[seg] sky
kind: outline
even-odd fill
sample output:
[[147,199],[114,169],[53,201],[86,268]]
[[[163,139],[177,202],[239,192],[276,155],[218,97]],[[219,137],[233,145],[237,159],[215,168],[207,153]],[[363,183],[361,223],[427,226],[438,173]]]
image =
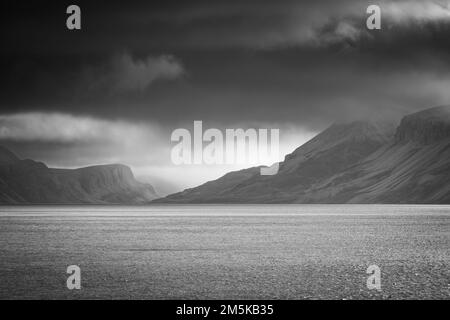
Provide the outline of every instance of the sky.
[[[174,165],[170,156],[174,143],[169,139],[176,128],[192,129],[194,120],[202,120],[204,128],[263,128],[280,130],[280,159],[333,123],[361,119],[384,119],[396,122],[403,115],[438,105],[448,105],[450,100],[450,1],[412,0],[385,1],[345,0],[247,0],[127,1],[19,1],[3,0],[1,5],[0,56],[0,144],[8,147],[22,157],[45,162],[48,166],[72,168],[96,164],[122,163],[130,166],[138,179],[152,183],[161,194],[175,192],[219,177],[229,171],[247,167],[252,164],[226,165]],[[381,7],[381,30],[367,30],[367,7],[373,3]],[[75,3],[81,8],[81,30],[68,30],[66,8]]]

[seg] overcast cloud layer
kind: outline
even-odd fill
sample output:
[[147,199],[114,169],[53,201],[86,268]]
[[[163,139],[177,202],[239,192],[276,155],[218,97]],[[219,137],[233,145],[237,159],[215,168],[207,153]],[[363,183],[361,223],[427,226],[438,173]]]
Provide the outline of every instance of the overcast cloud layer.
[[[78,1],[82,11],[82,31],[68,31],[65,26],[67,1],[4,1],[1,8],[0,97],[0,142],[27,157],[38,159],[57,166],[78,166],[111,161],[129,164],[142,176],[175,177],[181,172],[170,164],[170,131],[180,127],[191,128],[193,120],[203,120],[207,127],[227,128],[264,126],[282,129],[282,151],[288,152],[333,122],[376,117],[395,121],[405,114],[436,105],[450,104],[450,1],[414,0],[383,1],[345,0],[271,1],[267,0],[215,1],[136,1],[124,3],[117,1]],[[185,181],[166,182],[173,189],[194,185],[204,180],[216,177],[231,168],[197,168],[183,168]],[[367,6],[378,3],[382,10],[382,30],[366,29]]]

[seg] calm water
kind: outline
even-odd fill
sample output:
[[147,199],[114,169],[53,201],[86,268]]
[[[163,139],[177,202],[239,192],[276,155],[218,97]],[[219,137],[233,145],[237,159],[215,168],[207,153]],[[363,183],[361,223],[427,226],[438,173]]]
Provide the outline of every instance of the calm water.
[[[332,206],[273,205],[269,206],[181,206],[135,207],[0,207],[0,299],[19,298],[71,299],[75,298],[194,299],[371,299],[450,298],[450,206]],[[66,287],[66,268],[70,265],[77,265],[81,267],[82,289],[70,291]],[[381,292],[366,289],[367,266],[377,264],[381,269]]]

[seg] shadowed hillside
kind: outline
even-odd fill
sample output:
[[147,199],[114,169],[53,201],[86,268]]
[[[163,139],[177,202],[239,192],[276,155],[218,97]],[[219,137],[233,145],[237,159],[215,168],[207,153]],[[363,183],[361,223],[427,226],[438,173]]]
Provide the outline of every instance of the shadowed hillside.
[[450,203],[450,107],[440,107],[430,109],[404,117],[397,128],[384,124],[359,121],[347,124],[333,125],[285,157],[277,174],[273,176],[260,176],[258,167],[229,173],[221,178],[167,197],[156,202],[179,203]]
[[48,168],[45,164],[31,160],[21,160],[7,149],[0,147],[0,203],[7,204],[136,204],[145,203],[158,197],[151,185],[136,181],[130,168],[120,164],[95,166],[77,169],[58,169]]

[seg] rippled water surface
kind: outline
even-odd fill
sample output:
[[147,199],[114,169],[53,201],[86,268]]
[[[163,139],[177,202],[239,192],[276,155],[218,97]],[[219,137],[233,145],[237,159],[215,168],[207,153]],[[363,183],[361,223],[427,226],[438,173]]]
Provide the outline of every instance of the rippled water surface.
[[[74,298],[193,299],[399,299],[423,298],[450,299],[450,206],[426,206],[330,205],[206,206],[97,207],[76,206],[34,207],[0,207],[0,299],[21,298],[70,299]],[[80,265],[82,289],[70,291],[66,286],[66,268],[70,265]],[[367,267],[374,264],[381,268],[381,291],[366,289]]]

